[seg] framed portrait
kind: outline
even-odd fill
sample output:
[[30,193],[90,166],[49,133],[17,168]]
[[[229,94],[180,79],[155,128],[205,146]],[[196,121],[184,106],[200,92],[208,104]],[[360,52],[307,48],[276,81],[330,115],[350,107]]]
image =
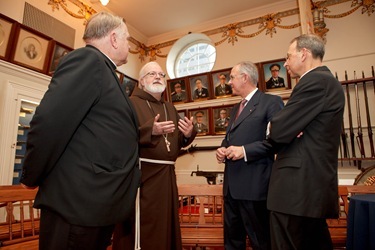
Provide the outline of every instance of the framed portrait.
[[72,51],[73,51],[73,49],[62,44],[58,42],[54,41],[52,47],[52,55],[50,59],[48,70],[48,74],[51,75],[53,75],[54,71],[56,70],[57,66],[62,58],[67,54]]
[[189,85],[190,89],[191,97],[193,101],[200,101],[209,99],[211,90],[209,82],[208,74],[203,74],[199,75],[196,75],[189,78]]
[[15,34],[17,22],[5,16],[0,13],[0,59],[7,60],[9,59],[12,47],[13,43],[12,45],[13,38]]
[[197,132],[197,136],[203,136],[209,134],[210,134],[210,116],[209,109],[207,108],[203,109],[193,109],[189,110],[189,117],[193,116],[193,122],[194,128]]
[[213,112],[212,119],[212,123],[214,126],[214,134],[225,134],[228,126],[229,125],[230,115],[234,105],[225,105],[227,106],[213,107],[212,110],[212,114]]
[[213,72],[211,72],[211,82],[213,86],[214,94],[215,98],[220,98],[232,96],[232,87],[228,84],[230,79],[230,74],[231,70],[229,67],[229,69]]
[[263,86],[260,86],[260,89],[264,91],[275,91],[289,89],[291,88],[291,81],[290,76],[287,72],[286,68],[283,66],[285,62],[285,59],[277,59],[279,60],[275,60],[263,62],[260,63],[260,83],[263,83]]
[[188,93],[186,81],[183,77],[182,79],[177,79],[169,80],[167,81],[169,97],[170,102],[174,103],[175,104],[188,102]]
[[20,25],[16,36],[15,43],[15,48],[13,57],[11,58],[11,62],[34,70],[39,72],[46,73],[48,61],[47,55],[49,55],[50,49],[52,43],[52,39],[24,25]]
[[132,93],[134,89],[138,84],[138,81],[135,79],[128,76],[124,74],[121,74],[121,78],[120,81],[122,84],[128,96],[130,96]]

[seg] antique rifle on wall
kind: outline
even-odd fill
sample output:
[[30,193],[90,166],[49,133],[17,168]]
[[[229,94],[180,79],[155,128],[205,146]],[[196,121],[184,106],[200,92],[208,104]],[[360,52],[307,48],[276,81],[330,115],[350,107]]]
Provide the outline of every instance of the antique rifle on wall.
[[[355,148],[354,139],[354,133],[353,126],[351,109],[350,98],[349,83],[345,83],[346,88],[346,92],[348,108],[349,125],[350,143],[351,143],[352,155],[353,158],[356,158]],[[345,80],[348,81],[347,72],[346,70],[345,73]],[[356,161],[354,159],[354,165],[356,165]]]
[[199,170],[199,165],[197,165],[197,171],[192,171],[191,174],[192,177],[195,173],[196,176],[202,176],[206,178],[208,184],[213,185],[217,184],[216,183],[217,176],[220,174],[224,174],[224,172],[222,171],[203,171]]
[[204,151],[215,150],[221,146],[200,146],[200,147],[195,145],[191,145],[189,148],[185,149],[181,149],[179,153],[179,156],[189,153],[192,153],[196,151]]
[[[343,145],[343,150],[341,147],[341,143],[340,145],[341,159],[346,158],[348,158],[348,150],[347,137],[347,133],[345,131],[344,119],[342,119],[341,130],[341,138]],[[337,71],[335,74],[336,79],[338,80]],[[350,165],[350,160],[349,163]]]
[[[354,83],[355,92],[356,104],[356,106],[357,120],[358,134],[356,138],[361,156],[361,158],[365,158],[365,152],[363,138],[362,128],[361,121],[360,106],[358,88],[358,82],[356,81]],[[356,75],[356,71],[354,71],[354,77],[355,81],[357,78]]]
[[[371,152],[371,157],[375,157],[374,147],[373,136],[371,121],[370,111],[368,102],[367,89],[366,85],[366,81],[364,79],[363,83],[364,99],[365,103],[365,107],[367,122],[367,127],[369,139],[370,148]],[[365,78],[364,73],[362,70],[362,78]],[[374,75],[373,67],[372,65],[372,71]],[[375,86],[374,87],[375,89]]]

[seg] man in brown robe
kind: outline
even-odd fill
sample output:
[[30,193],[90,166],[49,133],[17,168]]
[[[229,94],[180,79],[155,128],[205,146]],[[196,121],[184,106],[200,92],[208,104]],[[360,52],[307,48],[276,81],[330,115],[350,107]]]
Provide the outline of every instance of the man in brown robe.
[[[142,175],[140,193],[140,225],[135,222],[136,215],[132,221],[117,225],[114,235],[113,244],[113,250],[134,249],[134,244],[144,250],[182,250],[180,227],[178,215],[178,194],[174,163],[178,156],[180,149],[189,145],[195,138],[196,132],[193,128],[193,117],[181,119],[173,104],[164,101],[163,94],[166,86],[165,77],[161,67],[155,62],[150,62],[140,70],[139,79],[139,88],[135,88],[130,98],[137,113],[139,122],[141,171]],[[140,246],[134,242],[136,231],[140,227]]]

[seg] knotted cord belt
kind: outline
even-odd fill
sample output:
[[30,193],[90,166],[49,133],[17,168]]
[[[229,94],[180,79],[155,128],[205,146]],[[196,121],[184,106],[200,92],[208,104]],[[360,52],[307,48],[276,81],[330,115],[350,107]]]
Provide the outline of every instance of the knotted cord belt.
[[[140,242],[140,187],[138,187],[137,191],[135,207],[136,211],[135,226],[135,250],[139,250],[141,249]],[[175,162],[173,161],[158,160],[145,158],[139,158],[139,169],[141,169],[141,162],[145,162],[159,164],[175,165]]]

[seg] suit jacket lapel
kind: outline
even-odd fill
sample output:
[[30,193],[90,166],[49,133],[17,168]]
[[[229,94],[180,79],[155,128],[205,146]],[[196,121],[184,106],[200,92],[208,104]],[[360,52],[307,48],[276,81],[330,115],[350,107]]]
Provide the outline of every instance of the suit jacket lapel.
[[257,105],[258,105],[261,93],[259,90],[252,96],[252,98],[248,102],[241,113],[236,120],[234,120],[235,115],[237,112],[239,108],[239,104],[235,105],[237,106],[235,113],[233,114],[234,116],[232,121],[230,122],[234,124],[233,125],[231,124],[228,126],[230,129],[231,130],[235,129],[241,122],[255,111]]

